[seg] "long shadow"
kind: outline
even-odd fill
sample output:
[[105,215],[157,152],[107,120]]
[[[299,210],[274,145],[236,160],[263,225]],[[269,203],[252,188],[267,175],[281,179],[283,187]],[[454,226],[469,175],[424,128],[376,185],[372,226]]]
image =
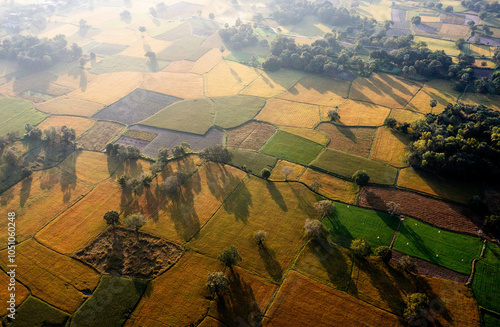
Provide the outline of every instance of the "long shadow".
[[30,195],[32,183],[32,176],[25,178],[22,180],[20,194],[20,205],[21,209],[25,204]]
[[275,183],[268,181],[266,181],[266,186],[272,198],[280,207],[282,211],[287,212],[288,210],[286,203],[280,191],[276,188]]
[[[431,313],[430,315],[436,316],[437,315],[441,316],[449,323],[446,325],[453,325],[453,318],[449,310],[446,306],[444,302],[440,297],[440,296],[435,293],[432,288],[429,284],[425,278],[419,278],[419,292],[422,292],[428,295],[430,301],[430,305],[429,309]],[[442,326],[442,324],[434,320],[434,326]],[[453,287],[452,285],[448,285],[449,289]]]
[[282,269],[278,261],[276,260],[274,251],[267,248],[266,244],[259,244],[259,254],[264,263],[266,269],[269,274],[273,279],[273,280],[278,282],[282,280],[283,274]]
[[416,232],[402,224],[400,229],[399,232],[409,240],[413,246],[415,246],[417,250],[423,254],[425,259],[426,260],[432,263],[439,264],[436,260],[435,254],[426,246],[425,247],[423,239],[416,233]]
[[352,142],[357,143],[357,139],[356,135],[352,132],[351,128],[347,127],[339,126],[335,124],[334,126],[338,129],[337,130],[347,138],[352,141]]
[[240,220],[245,223],[248,221],[249,213],[249,209],[253,204],[252,199],[252,195],[246,186],[245,181],[242,181],[227,200],[224,202],[223,206],[226,211],[231,214],[234,214],[235,218]]
[[169,209],[171,218],[174,224],[177,234],[185,241],[186,241],[193,237],[201,228],[201,224],[197,213],[194,207],[194,196],[192,190],[191,180],[188,180],[176,193],[171,196],[172,203]]
[[338,218],[338,214],[336,211],[328,216],[323,219],[328,221],[332,228],[330,231],[332,239],[334,242],[346,248],[349,248],[351,244],[354,239],[354,237],[346,227],[342,224]]

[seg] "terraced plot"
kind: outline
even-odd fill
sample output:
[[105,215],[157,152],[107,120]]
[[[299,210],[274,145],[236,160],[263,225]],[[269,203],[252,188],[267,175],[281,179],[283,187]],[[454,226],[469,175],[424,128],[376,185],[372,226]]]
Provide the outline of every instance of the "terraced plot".
[[312,161],[320,154],[323,149],[321,145],[296,135],[280,131],[277,131],[262,148],[261,152],[272,156],[305,165],[309,164]]
[[256,119],[270,123],[275,125],[310,128],[314,127],[319,121],[319,110],[317,105],[308,104],[289,101],[274,98],[267,101],[267,104],[257,116]]
[[369,156],[373,141],[377,130],[374,128],[367,128],[363,127],[355,128],[346,127],[329,123],[322,123],[316,127],[316,129],[325,133],[330,137],[330,141],[327,147],[333,149],[352,154],[364,157],[368,157]]
[[227,136],[226,145],[229,147],[242,149],[255,150],[259,150],[275,132],[276,128],[269,124],[252,121],[237,128],[227,131]]

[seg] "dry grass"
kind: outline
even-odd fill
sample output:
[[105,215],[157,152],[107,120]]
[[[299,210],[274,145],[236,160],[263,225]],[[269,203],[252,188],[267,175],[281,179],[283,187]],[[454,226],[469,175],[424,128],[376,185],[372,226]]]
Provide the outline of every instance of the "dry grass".
[[[283,160],[279,160],[274,168],[273,167],[272,173],[270,177],[270,180],[277,181],[286,181],[284,180],[293,181],[298,181],[300,177],[303,173],[305,171],[306,167],[287,161]],[[289,174],[287,179],[285,179],[285,176],[282,171],[284,167],[288,167],[292,169],[292,173],[290,175]]]
[[206,53],[196,61],[194,65],[191,70],[192,73],[203,74],[207,73],[211,70],[223,59],[222,56],[221,52],[217,49],[212,49]]
[[79,116],[90,117],[96,113],[104,108],[103,104],[73,97],[65,96],[61,96],[48,101],[36,104],[35,107],[39,110],[50,114],[61,115],[72,115]]
[[285,92],[289,89],[305,76],[305,74],[301,72],[293,70],[282,70],[275,72],[264,72],[254,81],[247,87],[241,91],[241,94],[245,94],[270,98],[271,97],[277,96]]
[[390,114],[388,118],[393,118],[397,120],[400,123],[405,123],[403,122],[411,123],[418,120],[423,119],[425,116],[423,114],[414,112],[408,110],[400,109],[393,109]]
[[153,74],[147,74],[144,78],[144,82],[141,87],[147,90],[170,95],[186,99],[198,98],[203,97],[203,79],[200,75],[185,73],[161,72]]
[[283,100],[275,98],[267,101],[266,105],[256,117],[257,120],[265,121],[277,125],[311,128],[315,126],[319,121],[319,110],[317,105],[308,104]]
[[380,160],[395,167],[403,167],[407,166],[405,155],[405,150],[410,141],[408,136],[385,127],[380,127],[377,131],[370,155],[370,159]]
[[[408,104],[404,109],[411,110],[425,114],[430,112],[437,114],[444,110],[444,109],[448,103],[455,103],[460,95],[460,93],[454,90],[453,83],[445,80],[434,80],[426,83],[423,87]],[[433,108],[430,107],[430,100],[437,100],[437,106]]]
[[180,60],[182,61],[175,61],[173,62],[162,71],[164,72],[185,73],[189,73],[194,66],[195,64],[194,62],[185,60]]
[[349,82],[340,80],[315,76],[308,76],[301,80],[287,92],[279,96],[280,99],[295,101],[320,105],[331,106],[338,105],[345,101],[347,97],[349,86]]
[[222,61],[209,72],[205,76],[205,91],[207,96],[212,97],[236,95],[259,76],[260,72],[254,68],[251,68],[235,62],[229,61]]
[[[0,213],[6,218],[8,212],[14,211],[16,214],[16,234],[18,243],[34,234],[52,219],[74,203],[83,195],[90,191],[90,187],[61,172],[60,168],[53,168],[47,170],[35,172],[30,179],[25,179],[12,187],[3,193],[0,198]],[[4,245],[7,241],[7,219],[3,219],[0,223],[0,240]]]
[[376,104],[391,108],[403,108],[407,103],[415,94],[419,90],[421,86],[420,84],[404,80],[394,76],[385,74],[374,74],[369,78],[357,78],[353,83],[350,91],[349,98],[355,100],[359,100]]
[[227,136],[226,145],[229,147],[242,149],[255,150],[259,150],[276,131],[276,128],[269,124],[252,121],[235,129],[227,131]]
[[330,138],[327,134],[323,132],[318,130],[314,130],[306,128],[288,127],[280,127],[280,131],[281,130],[285,132],[297,135],[322,145],[326,145],[330,142]]
[[64,126],[74,129],[77,137],[87,130],[92,127],[95,122],[94,120],[85,118],[68,116],[50,116],[37,126],[39,128],[43,131],[43,130],[48,129],[52,127],[59,129]]
[[60,168],[67,173],[88,184],[95,185],[108,178],[115,172],[120,164],[118,160],[110,159],[106,154],[92,151],[75,151],[60,164]]
[[322,123],[316,129],[327,134],[331,140],[327,147],[329,148],[368,158],[370,151],[376,131],[376,128],[358,127],[354,128],[350,127],[336,125],[329,123]]
[[102,121],[97,121],[93,127],[79,138],[77,142],[86,150],[101,151],[106,145],[109,142],[114,138],[119,135],[123,132],[125,128],[123,125],[115,123]]
[[482,104],[489,108],[500,111],[500,96],[494,95],[488,95],[476,93],[467,93],[461,98],[461,102],[468,104],[474,104],[472,105]]
[[[87,297],[81,292],[85,290],[91,291],[95,288],[101,276],[91,268],[71,258],[55,252],[45,247],[34,240],[29,240],[24,242],[16,247],[16,278],[22,283],[27,286],[33,295],[51,304],[56,307],[69,313],[74,312]],[[0,264],[6,270],[6,250],[4,250],[1,257],[2,262]]]
[[317,192],[322,195],[328,198],[346,203],[354,203],[358,190],[358,186],[354,183],[323,173],[318,172],[314,170],[308,168],[302,175],[299,180],[304,183],[310,187],[314,182],[318,182],[322,185],[320,186]]
[[67,210],[40,231],[36,236],[40,241],[56,251],[66,254],[72,254],[82,248],[106,228],[107,224],[103,217],[106,212],[110,210],[115,210],[121,212],[120,208],[124,206],[121,194],[122,190],[120,186],[106,180],[95,188],[80,201]]
[[[338,111],[341,123],[348,126],[379,126],[383,125],[384,121],[388,116],[390,112],[390,109],[370,103],[349,100],[339,106]],[[322,120],[330,120],[327,116],[328,110],[334,109],[330,107],[322,107]]]

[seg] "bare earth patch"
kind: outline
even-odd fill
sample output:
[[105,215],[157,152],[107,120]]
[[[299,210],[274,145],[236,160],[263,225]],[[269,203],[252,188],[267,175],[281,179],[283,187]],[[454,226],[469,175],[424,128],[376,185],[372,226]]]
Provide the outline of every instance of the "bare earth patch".
[[106,273],[133,278],[148,279],[156,277],[174,264],[181,256],[183,251],[181,247],[174,243],[143,233],[139,233],[139,240],[133,231],[117,227],[115,239],[112,229],[108,229],[100,236],[85,248],[75,254],[75,257],[89,264],[102,273]]

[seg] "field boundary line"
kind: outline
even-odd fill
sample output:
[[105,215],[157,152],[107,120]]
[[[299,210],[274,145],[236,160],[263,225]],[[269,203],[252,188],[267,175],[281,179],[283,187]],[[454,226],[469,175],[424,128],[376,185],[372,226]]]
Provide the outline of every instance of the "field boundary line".
[[[418,90],[418,91],[413,94],[413,95],[407,102],[403,107],[404,110],[408,110],[410,109],[405,109],[409,104],[416,96],[416,95],[422,91],[425,84],[426,83],[422,83],[422,84]],[[411,109],[410,111],[412,111]],[[392,113],[392,110],[391,111]]]
[[392,250],[394,243],[396,239],[398,233],[402,224],[402,220],[400,217],[399,221],[398,226],[395,231],[393,237],[393,238],[389,246],[390,249]]
[[487,242],[487,240],[483,240],[483,245],[479,257],[474,259],[472,262],[471,272],[465,285],[469,286],[470,285],[472,284],[475,274],[475,269],[476,263],[484,258],[484,253],[486,248]]

